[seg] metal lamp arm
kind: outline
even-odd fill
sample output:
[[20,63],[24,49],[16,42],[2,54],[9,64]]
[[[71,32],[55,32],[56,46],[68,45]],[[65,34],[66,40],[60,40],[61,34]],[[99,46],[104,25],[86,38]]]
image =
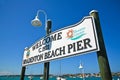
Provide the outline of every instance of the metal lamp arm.
[[40,12],[44,14],[45,16],[45,31],[47,27],[47,15],[45,11],[43,10],[38,10],[37,13],[36,17],[37,16],[38,17]]

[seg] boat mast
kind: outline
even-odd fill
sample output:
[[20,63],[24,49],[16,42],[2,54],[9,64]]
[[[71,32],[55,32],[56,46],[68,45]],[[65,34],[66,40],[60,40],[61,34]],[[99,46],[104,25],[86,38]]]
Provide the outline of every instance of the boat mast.
[[61,59],[60,61],[60,77],[61,75]]

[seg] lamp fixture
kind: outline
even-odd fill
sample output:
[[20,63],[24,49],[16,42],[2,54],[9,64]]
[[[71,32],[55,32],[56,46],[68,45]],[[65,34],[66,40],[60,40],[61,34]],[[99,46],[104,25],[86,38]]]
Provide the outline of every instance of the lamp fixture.
[[38,10],[37,12],[37,16],[36,14],[35,19],[34,18],[31,22],[32,25],[38,27],[38,26],[42,26],[42,24],[39,18],[39,14],[40,12],[44,13],[45,17],[45,28],[48,26],[46,25],[47,19],[47,13],[46,15],[45,11],[41,10]]

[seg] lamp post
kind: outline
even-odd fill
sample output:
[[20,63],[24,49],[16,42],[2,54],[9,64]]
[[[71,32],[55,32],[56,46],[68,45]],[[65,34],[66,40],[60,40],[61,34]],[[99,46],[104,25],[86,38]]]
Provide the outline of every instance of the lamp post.
[[85,80],[85,78],[84,69],[82,64],[81,62],[79,68],[81,69],[82,75],[83,80]]
[[[41,26],[42,24],[40,20],[39,19],[39,14],[40,12],[44,14],[45,16],[45,25],[46,35],[50,35],[48,34],[51,33],[51,20],[49,20],[47,19],[47,15],[45,11],[41,10],[38,10],[37,12],[37,16],[36,14],[35,19],[32,20],[31,23],[33,26]],[[44,65],[44,80],[48,80],[49,78],[49,62],[45,62]]]

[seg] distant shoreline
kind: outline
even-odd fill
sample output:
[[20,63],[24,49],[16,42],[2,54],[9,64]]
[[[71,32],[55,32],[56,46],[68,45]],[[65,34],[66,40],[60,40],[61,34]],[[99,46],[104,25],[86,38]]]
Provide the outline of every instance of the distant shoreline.
[[[79,73],[75,74],[64,74],[60,76],[66,77],[82,77],[83,74],[82,73]],[[101,73],[84,73],[85,77],[101,77],[100,74]],[[14,77],[18,76],[18,77],[22,75],[0,75],[0,77],[7,77],[5,76],[10,77]],[[113,72],[112,71],[112,76],[116,76],[120,77],[120,72],[115,72],[117,73]],[[43,76],[43,74],[33,74],[29,75],[24,75],[27,76],[32,76],[30,75],[37,77]],[[48,75],[51,76],[56,77],[54,76],[59,76],[59,75],[52,74]]]

